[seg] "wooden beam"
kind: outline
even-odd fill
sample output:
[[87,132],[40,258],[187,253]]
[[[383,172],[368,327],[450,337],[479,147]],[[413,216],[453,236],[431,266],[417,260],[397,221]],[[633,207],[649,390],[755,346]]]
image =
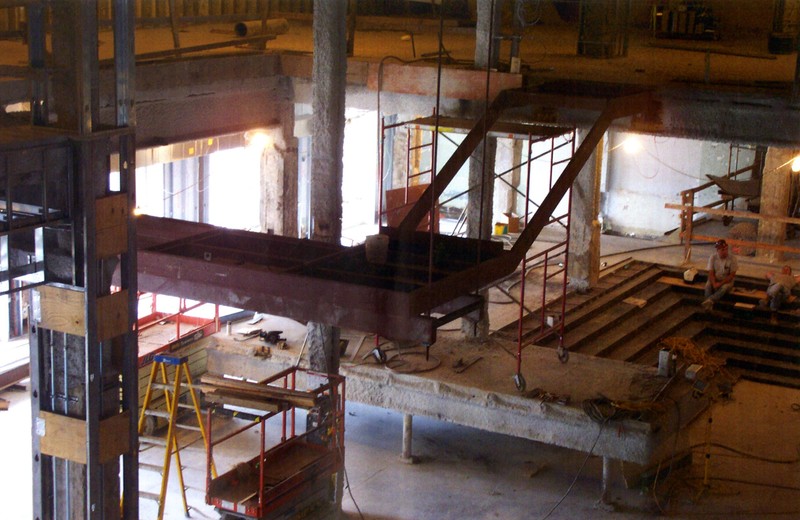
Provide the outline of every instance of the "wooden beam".
[[[33,430],[40,438],[40,448],[42,453],[86,465],[87,456],[86,449],[86,421],[71,417],[44,411],[40,411]],[[128,433],[129,411],[122,413],[100,421],[100,463],[104,464],[114,460],[127,451],[129,440]]]
[[96,200],[96,221],[97,233],[96,237],[97,255],[99,259],[114,257],[127,251],[128,237],[128,226],[127,222],[128,214],[128,202],[126,192],[115,195],[101,198]]
[[239,381],[209,374],[202,376],[201,382],[208,387],[215,389],[223,389],[228,396],[233,396],[237,393],[239,397],[246,398],[258,398],[275,401],[285,401],[290,403],[294,406],[305,408],[311,408],[317,404],[317,398],[316,393],[294,390],[245,381]]
[[43,328],[77,336],[85,336],[85,299],[83,290],[44,285],[37,288],[39,295],[41,312],[38,325]]
[[667,203],[663,206],[667,209],[686,211],[693,213],[701,213],[705,214],[727,216],[755,220],[773,222],[779,222],[791,224],[796,224],[800,225],[800,218],[763,215],[756,213],[746,211],[730,210],[722,210],[709,208],[702,206],[698,206]]
[[98,341],[104,341],[125,334],[128,330],[128,291],[125,289],[109,295],[97,298],[97,307]]

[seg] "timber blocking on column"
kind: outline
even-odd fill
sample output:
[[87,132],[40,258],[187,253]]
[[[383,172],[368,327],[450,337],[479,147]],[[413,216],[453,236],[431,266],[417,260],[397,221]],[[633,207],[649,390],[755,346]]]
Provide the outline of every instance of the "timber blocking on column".
[[[39,327],[77,336],[82,336],[86,335],[85,292],[79,288],[66,288],[54,286],[42,286],[38,288],[40,313],[36,318]],[[128,326],[128,290],[122,290],[115,293],[97,298],[97,333],[98,341],[105,341],[126,333]]]

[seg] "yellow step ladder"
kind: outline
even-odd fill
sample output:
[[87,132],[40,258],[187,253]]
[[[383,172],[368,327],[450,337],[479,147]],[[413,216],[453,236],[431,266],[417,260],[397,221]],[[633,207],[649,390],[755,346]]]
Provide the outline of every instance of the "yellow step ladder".
[[[146,392],[139,419],[138,428],[140,445],[161,445],[165,447],[163,465],[160,469],[162,480],[159,494],[140,492],[138,496],[158,501],[158,520],[163,519],[172,455],[174,455],[185,515],[189,517],[189,507],[187,503],[180,454],[181,448],[178,443],[176,428],[192,429],[200,432],[207,450],[209,442],[204,425],[196,392],[193,386],[187,358],[165,355],[156,355],[152,364]],[[146,416],[160,417],[168,421],[167,439],[142,436]],[[197,422],[197,426],[182,424],[177,422],[179,407],[193,408]],[[166,402],[166,411],[151,409],[153,389],[162,389]],[[184,382],[192,401],[192,405],[184,405],[179,402]],[[174,367],[174,374],[172,382],[168,376],[167,366]],[[141,464],[148,469],[159,470],[158,466]],[[156,379],[159,371],[161,375],[161,383],[157,383]],[[212,461],[212,473],[216,478],[216,470]]]

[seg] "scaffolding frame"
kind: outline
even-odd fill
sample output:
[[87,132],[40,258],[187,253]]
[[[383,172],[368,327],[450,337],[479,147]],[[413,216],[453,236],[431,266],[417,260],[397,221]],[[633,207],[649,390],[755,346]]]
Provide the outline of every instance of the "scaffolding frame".
[[[566,361],[567,356],[563,349],[563,341],[565,321],[568,280],[568,268],[571,209],[571,188],[566,191],[567,203],[567,210],[565,214],[556,216],[551,215],[547,225],[557,223],[565,228],[565,239],[534,255],[526,254],[521,264],[521,277],[517,342],[517,374],[521,376],[522,352],[525,347],[557,332],[559,340],[558,351],[560,360]],[[525,315],[525,293],[528,265],[543,265],[543,267],[538,326],[527,332],[524,327]],[[549,168],[548,187],[553,188],[555,169],[559,166],[568,164],[574,154],[576,132],[574,128],[568,133],[567,143],[571,148],[568,159],[555,160],[556,148],[555,144],[556,136],[550,137]],[[548,280],[560,277],[560,303],[557,314],[548,313],[547,306]],[[534,140],[529,135],[528,144],[528,158],[526,171],[525,218],[526,223],[531,213],[530,206],[532,202],[530,196],[530,191],[533,149]],[[563,260],[554,272],[548,272],[551,259],[563,256]]]

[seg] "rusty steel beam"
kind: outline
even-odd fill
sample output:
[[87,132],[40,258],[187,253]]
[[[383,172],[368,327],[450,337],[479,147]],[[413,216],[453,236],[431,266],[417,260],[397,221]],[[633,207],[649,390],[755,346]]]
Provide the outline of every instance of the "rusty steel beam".
[[172,295],[288,317],[302,322],[324,320],[333,325],[376,333],[391,338],[432,343],[435,339],[434,319],[408,313],[408,297],[406,293],[329,280],[311,278],[300,275],[270,272],[258,266],[221,264],[150,251],[139,251],[139,289],[161,294]]
[[469,269],[463,270],[434,285],[430,285],[415,292],[411,311],[419,310],[418,302],[434,303],[448,300],[484,287],[513,272],[523,259],[543,228],[549,222],[553,212],[570,187],[590,156],[595,147],[612,122],[617,119],[643,112],[651,106],[652,101],[650,91],[618,97],[608,100],[603,111],[531,219],[526,225],[511,250],[506,254],[487,259]]
[[[437,181],[416,204],[397,230],[381,229],[390,238],[386,262],[377,263],[368,261],[365,245],[346,247],[314,241],[216,228],[212,226],[148,217],[136,222],[146,247],[139,247],[139,285],[140,289],[269,313],[304,321],[319,321],[338,326],[377,333],[388,338],[433,343],[437,327],[459,317],[480,312],[482,302],[469,294],[513,272],[555,210],[613,120],[645,111],[651,105],[650,93],[626,95],[607,100],[598,119],[510,251],[504,253],[499,243],[437,235],[432,245],[428,234],[414,231],[430,207],[430,196],[438,197],[505,108],[524,105],[530,98],[528,93],[502,92],[437,176]],[[480,258],[480,262],[468,263],[469,258]]]
[[644,92],[610,99],[596,121],[543,201],[529,222],[512,248],[509,256],[516,259],[515,267],[522,260],[545,225],[549,222],[551,215],[571,186],[609,127],[614,120],[644,112],[652,105],[651,92]]
[[[364,245],[349,248],[320,242],[216,228],[208,225],[151,217],[139,217],[136,228],[148,247],[140,247],[138,256],[139,288],[147,291],[184,297],[279,315],[302,321],[324,321],[338,326],[372,332],[397,340],[410,340],[430,344],[436,340],[436,327],[465,315],[474,315],[479,306],[474,297],[461,295],[448,301],[422,302],[414,294],[427,283],[427,273],[418,266],[427,264],[427,242],[415,235],[403,245],[394,239],[386,265],[367,262]],[[458,260],[460,246],[474,247],[478,241],[447,237],[444,242],[448,245],[437,260],[438,280],[445,280],[453,273],[472,266]],[[482,245],[488,257],[502,253],[502,245],[488,242]],[[284,253],[282,259],[272,250]]]

